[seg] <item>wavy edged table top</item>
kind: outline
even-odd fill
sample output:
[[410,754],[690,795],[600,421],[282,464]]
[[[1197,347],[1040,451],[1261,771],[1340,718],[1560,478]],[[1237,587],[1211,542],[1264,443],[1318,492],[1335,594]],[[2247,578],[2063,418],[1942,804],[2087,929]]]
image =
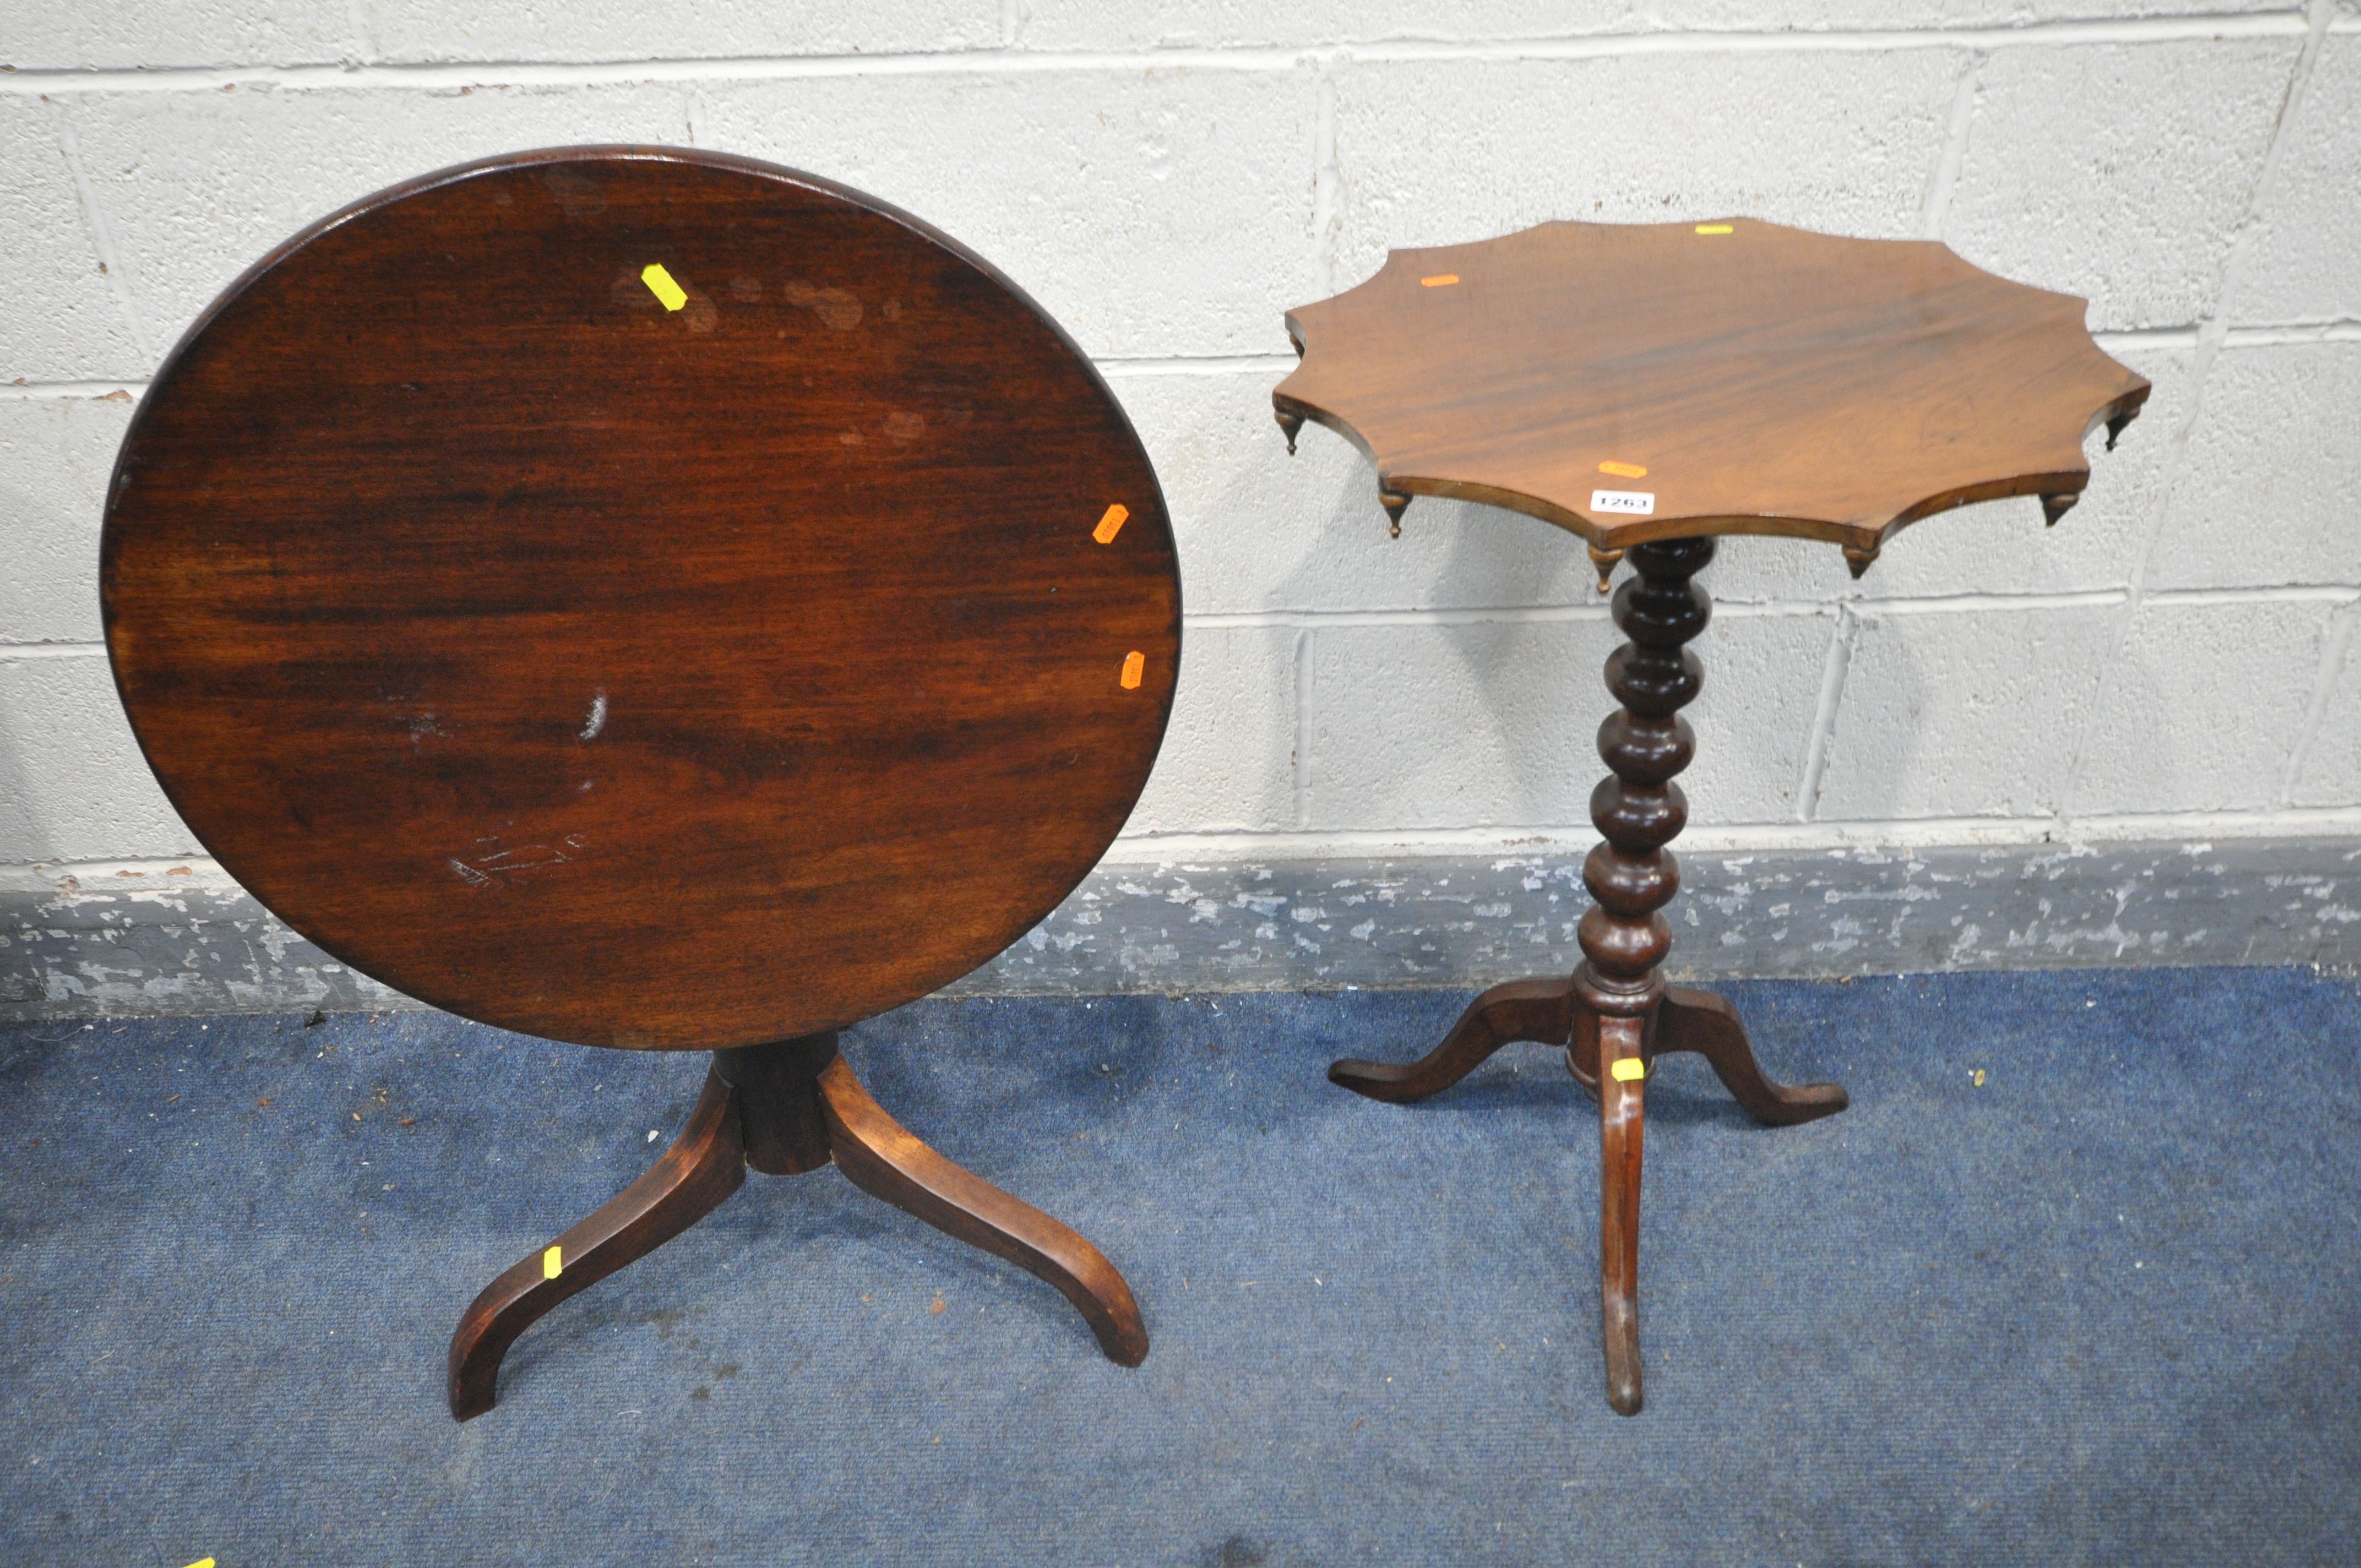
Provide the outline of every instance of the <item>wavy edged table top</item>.
[[1555,222],[1476,244],[1393,252],[1377,275],[1345,293],[1289,313],[1288,325],[1303,360],[1273,394],[1282,422],[1309,418],[1346,434],[1377,464],[1382,491],[1475,499],[1541,516],[1609,551],[1654,539],[1712,533],[1784,533],[1835,542],[1866,556],[1907,521],[1965,502],[2028,493],[2066,501],[2088,482],[2082,440],[2103,421],[2118,431],[2146,399],[2149,383],[2099,351],[2083,325],[2085,301],[1998,280],[1935,242],[1847,239],[1735,217],[1704,224],[1620,225]]
[[104,526],[102,580],[109,647],[131,723],[175,806],[224,866],[299,932],[383,982],[470,1017],[555,1038],[641,1048],[717,1048],[834,1029],[928,992],[994,955],[1055,907],[1114,839],[1145,784],[1169,715],[1180,650],[1180,591],[1169,521],[1156,479],[1126,418],[1083,356],[1038,308],[972,253],[894,209],[820,180],[750,161],[664,148],[578,148],[492,159],[398,186],[315,225],[251,269],[191,330],[144,399],[119,459]]

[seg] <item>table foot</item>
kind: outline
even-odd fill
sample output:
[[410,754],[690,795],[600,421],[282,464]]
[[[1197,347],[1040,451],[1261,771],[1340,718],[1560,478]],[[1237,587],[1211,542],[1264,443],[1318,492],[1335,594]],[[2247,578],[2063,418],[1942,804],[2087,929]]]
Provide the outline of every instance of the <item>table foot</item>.
[[1827,1082],[1788,1087],[1766,1077],[1752,1051],[1743,1025],[1730,1003],[1715,993],[1686,987],[1667,987],[1660,1009],[1650,1057],[1682,1051],[1700,1053],[1741,1107],[1764,1125],[1793,1125],[1846,1110],[1850,1098],[1841,1085]]
[[1331,1081],[1373,1099],[1399,1103],[1411,1103],[1452,1086],[1503,1047],[1517,1040],[1565,1045],[1571,1027],[1573,988],[1571,980],[1533,979],[1509,982],[1488,989],[1471,1003],[1441,1044],[1419,1060],[1406,1064],[1389,1064],[1353,1058],[1335,1060],[1327,1071]]
[[835,1161],[854,1185],[952,1236],[1007,1260],[1045,1280],[1064,1294],[1089,1323],[1107,1358],[1126,1367],[1140,1365],[1148,1350],[1148,1338],[1128,1285],[1102,1253],[1075,1231],[951,1163],[893,1121],[840,1058],[821,1076],[819,1084]]
[[454,1419],[464,1421],[493,1409],[498,1371],[507,1350],[526,1328],[566,1299],[652,1252],[717,1208],[743,1183],[745,1161],[734,1091],[713,1071],[683,1134],[649,1170],[600,1209],[557,1238],[555,1260],[545,1249],[519,1263],[489,1285],[464,1314],[449,1346],[448,1393]]
[[713,1211],[741,1185],[747,1168],[789,1175],[834,1162],[855,1186],[963,1241],[1025,1268],[1060,1290],[1082,1314],[1108,1358],[1126,1367],[1142,1364],[1150,1343],[1126,1282],[1102,1253],[1071,1229],[950,1162],[899,1125],[869,1094],[837,1051],[833,1034],[719,1053],[685,1132],[647,1173],[556,1241],[554,1261],[546,1250],[521,1262],[487,1287],[463,1316],[449,1348],[449,1397],[454,1418],[463,1421],[493,1409],[500,1361],[520,1334],[558,1303],[648,1254]]

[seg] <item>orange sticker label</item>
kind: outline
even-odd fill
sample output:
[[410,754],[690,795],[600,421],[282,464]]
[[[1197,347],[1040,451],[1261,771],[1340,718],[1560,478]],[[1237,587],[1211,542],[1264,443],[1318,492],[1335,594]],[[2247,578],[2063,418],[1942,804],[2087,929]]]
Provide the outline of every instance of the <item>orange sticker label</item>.
[[1726,224],[1701,224],[1695,226],[1695,233],[1701,236],[1713,236],[1729,235],[1733,233],[1733,225]]
[[1126,690],[1138,688],[1142,680],[1145,663],[1144,652],[1137,651],[1128,652],[1123,665],[1119,678],[1121,686]]
[[1601,461],[1598,466],[1600,472],[1624,477],[1636,478],[1645,477],[1650,470],[1644,466],[1612,460]]
[[1431,288],[1444,287],[1457,284],[1460,280],[1459,275],[1447,273],[1421,278],[1422,287]]
[[563,1265],[562,1247],[554,1244],[544,1251],[542,1260],[544,1279],[557,1279],[560,1276]]
[[1093,539],[1102,545],[1113,543],[1128,517],[1127,508],[1118,503],[1110,505],[1094,529],[1093,534]]
[[1610,1069],[1612,1078],[1619,1082],[1631,1082],[1644,1079],[1646,1072],[1645,1063],[1640,1058],[1626,1058],[1614,1060]]

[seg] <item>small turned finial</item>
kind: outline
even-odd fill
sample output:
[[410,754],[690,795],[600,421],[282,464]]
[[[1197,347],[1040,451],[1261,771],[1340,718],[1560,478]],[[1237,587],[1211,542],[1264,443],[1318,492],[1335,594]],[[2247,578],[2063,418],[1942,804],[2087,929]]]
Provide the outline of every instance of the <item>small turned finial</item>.
[[1877,558],[1882,549],[1881,543],[1865,548],[1849,544],[1842,546],[1842,554],[1847,562],[1853,580],[1860,580]]
[[1305,422],[1304,416],[1281,411],[1275,411],[1274,417],[1286,437],[1289,455],[1295,455],[1297,436]]
[[2079,493],[2062,493],[2051,495],[2044,495],[2039,498],[2045,520],[2045,526],[2054,526],[2066,512],[2074,506],[2079,499]]
[[1400,518],[1412,498],[1409,495],[1379,488],[1378,498],[1389,519],[1389,537],[1399,539],[1400,532]]
[[2105,450],[2113,451],[2122,432],[2138,414],[2139,409],[2135,407],[2108,420]]
[[1588,554],[1598,574],[1598,590],[1602,596],[1611,592],[1611,575],[1617,565],[1622,560],[1624,553],[1621,548],[1603,548],[1590,544]]

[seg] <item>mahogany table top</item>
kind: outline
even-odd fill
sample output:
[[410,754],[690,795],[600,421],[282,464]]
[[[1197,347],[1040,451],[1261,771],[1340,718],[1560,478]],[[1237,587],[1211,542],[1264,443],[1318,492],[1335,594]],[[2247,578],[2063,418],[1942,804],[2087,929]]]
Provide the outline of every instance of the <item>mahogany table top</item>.
[[1374,278],[1286,318],[1302,361],[1273,395],[1281,417],[1315,420],[1352,438],[1376,464],[1382,491],[1475,499],[1538,515],[1607,550],[1668,537],[1749,532],[1826,539],[1868,553],[1906,522],[1956,504],[2012,495],[2071,496],[2088,482],[2082,440],[2101,422],[2125,422],[2147,397],[2149,383],[2100,352],[2083,326],[2084,301],[2011,283],[1973,268],[1938,242],[1845,239],[1742,218],[1700,223],[1620,225],[1557,221],[1481,243],[1393,252]]
[[959,244],[876,201],[789,170],[675,148],[577,148],[500,159],[426,176],[326,218],[256,265],[191,328],[140,404],[110,490],[101,569],[108,644],[131,724],[175,807],[225,868],[291,926],[367,974],[463,1015],[555,1038],[627,1047],[708,1049],[839,1028],[936,989],[1004,948],[1052,909],[1111,843],[1143,788],[1167,722],[1180,659],[1180,586],[1159,484],[1125,415],[1082,353],[1034,302]]

